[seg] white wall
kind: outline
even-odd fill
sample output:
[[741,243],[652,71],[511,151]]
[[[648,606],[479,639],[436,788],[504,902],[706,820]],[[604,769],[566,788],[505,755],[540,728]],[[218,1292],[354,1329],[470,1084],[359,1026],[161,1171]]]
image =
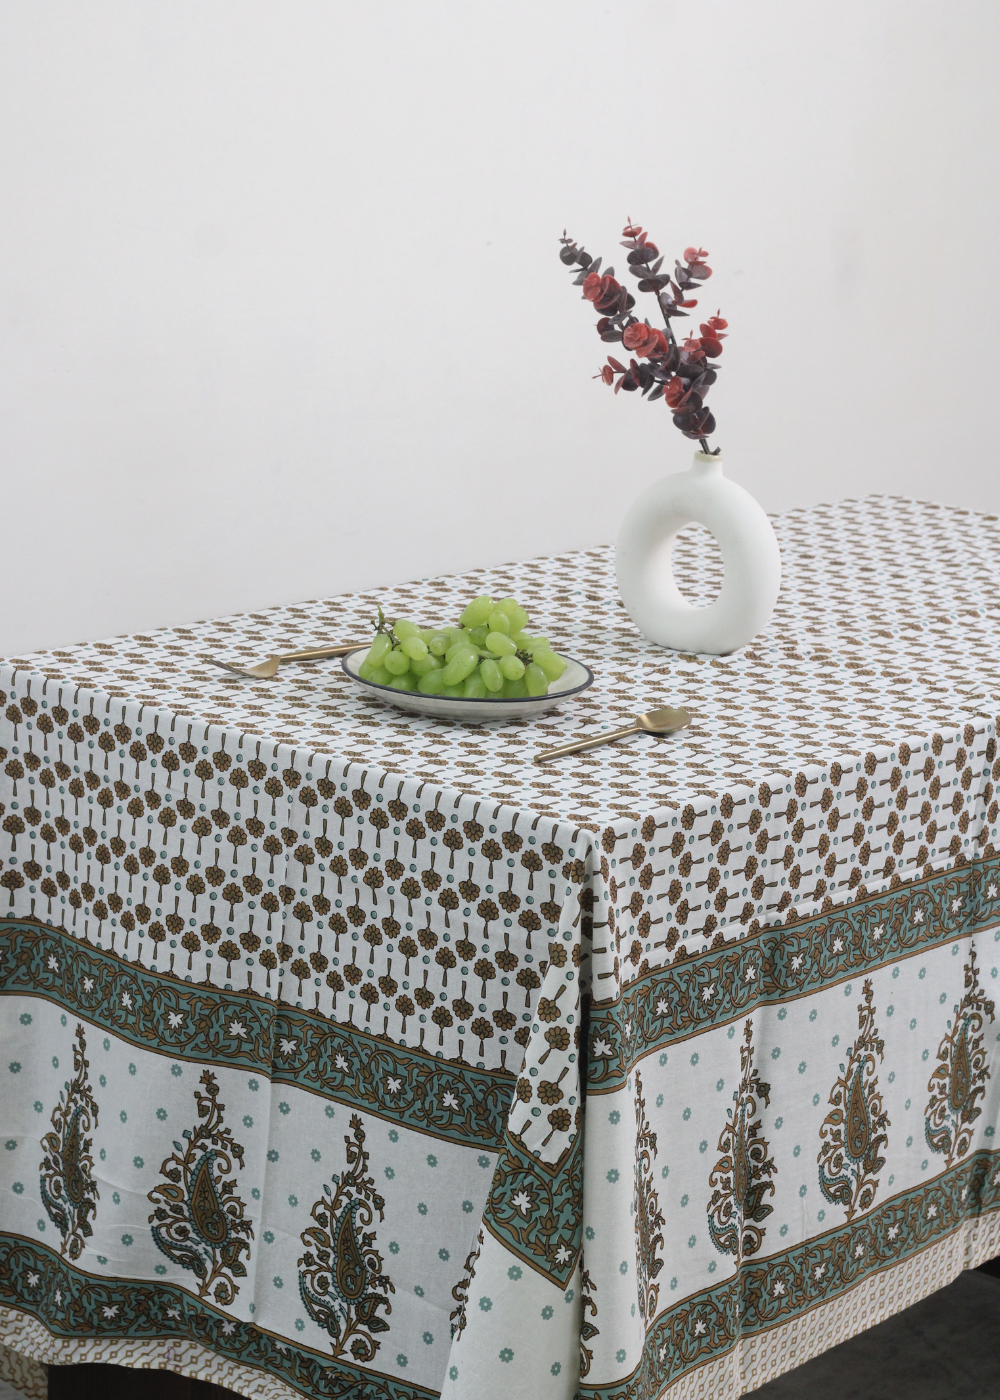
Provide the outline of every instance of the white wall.
[[700,241],[716,270],[702,307],[728,315],[732,330],[712,400],[729,469],[772,510],[876,489],[998,509],[998,63],[997,0],[687,0],[387,0],[171,0],[156,4],[6,0],[0,25],[0,655],[610,540],[630,498],[655,475],[686,467],[691,452],[663,407],[612,394],[590,378],[604,357],[592,320],[555,256],[562,227],[622,268],[616,242],[626,215],[645,223],[668,254]]

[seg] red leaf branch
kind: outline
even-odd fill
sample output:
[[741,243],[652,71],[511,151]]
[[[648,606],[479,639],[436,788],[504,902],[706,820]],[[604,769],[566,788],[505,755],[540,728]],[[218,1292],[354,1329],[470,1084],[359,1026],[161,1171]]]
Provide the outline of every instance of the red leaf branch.
[[595,325],[603,342],[621,343],[633,356],[627,367],[609,355],[597,378],[618,391],[638,392],[652,401],[662,397],[673,414],[673,423],[688,437],[699,441],[705,453],[710,451],[707,439],[716,429],[715,417],[705,403],[706,393],[717,378],[718,365],[713,362],[721,355],[728,323],[718,313],[699,325],[699,336],[688,335],[679,344],[670,322],[675,318],[686,317],[698,302],[690,293],[713,274],[706,249],[687,247],[682,260],[675,261],[673,272],[663,272],[663,258],[645,230],[628,222],[623,232],[629,272],[638,279],[637,290],[655,295],[665,325],[663,330],[634,315],[635,298],[615,277],[613,267],[601,273],[602,258],[594,259],[563,232],[559,259],[575,272],[574,282],[601,317]]

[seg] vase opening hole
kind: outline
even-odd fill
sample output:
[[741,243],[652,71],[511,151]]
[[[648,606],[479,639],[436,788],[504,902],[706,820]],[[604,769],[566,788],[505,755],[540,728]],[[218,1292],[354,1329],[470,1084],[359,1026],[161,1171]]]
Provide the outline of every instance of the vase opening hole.
[[671,549],[668,541],[664,546],[669,557],[662,561],[671,567],[676,586],[687,602],[696,607],[707,607],[715,601],[721,591],[724,573],[723,555],[715,537],[703,524],[691,523],[676,533]]

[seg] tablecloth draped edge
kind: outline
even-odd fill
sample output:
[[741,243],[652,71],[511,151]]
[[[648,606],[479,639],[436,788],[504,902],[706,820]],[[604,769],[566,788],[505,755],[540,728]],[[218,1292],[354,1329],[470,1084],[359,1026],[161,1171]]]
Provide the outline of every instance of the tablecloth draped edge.
[[47,1368],[43,1363],[13,1348],[0,1343],[0,1380],[7,1382],[27,1400],[46,1400],[48,1386],[47,1381]]
[[[836,1298],[800,1311],[794,1318],[765,1327],[750,1336],[736,1337],[724,1355],[710,1358],[650,1388],[651,1368],[648,1363],[608,1386],[580,1385],[582,1400],[709,1400],[725,1382],[742,1390],[763,1385],[862,1330],[866,1330],[952,1282],[962,1271],[975,1268],[1000,1253],[1000,1204],[977,1219],[958,1221],[943,1238],[930,1242],[904,1260],[870,1272]],[[123,1364],[122,1344],[126,1345],[128,1365],[167,1370],[220,1384],[261,1400],[296,1400],[310,1392],[281,1381],[273,1374],[186,1339],[60,1338],[26,1309],[0,1301],[0,1343],[32,1361],[47,1365],[102,1361]],[[371,1393],[400,1399],[433,1400],[437,1391],[398,1387]],[[56,1266],[63,1264],[54,1252],[25,1239],[17,1242],[42,1250]],[[684,1300],[688,1310],[698,1309],[700,1298]],[[817,1317],[832,1319],[832,1325],[815,1326]],[[17,1237],[2,1235],[0,1244],[6,1245]],[[864,1312],[864,1329],[857,1326],[859,1311]],[[662,1313],[649,1331],[663,1321]]]
[[[648,1356],[631,1374],[605,1386],[580,1385],[580,1400],[715,1400],[721,1393],[738,1395],[757,1388],[898,1313],[953,1282],[962,1272],[975,1268],[1000,1254],[1000,1202],[979,1218],[959,1220],[945,1236],[924,1246],[906,1259],[869,1272],[835,1298],[800,1311],[795,1317],[734,1339],[730,1348],[721,1356],[711,1357],[684,1371],[679,1377],[649,1387]],[[662,1313],[650,1330],[654,1331],[663,1318]],[[788,1338],[794,1339],[792,1349],[786,1350]],[[863,1326],[858,1325],[859,1312],[864,1318]]]
[[[321,1393],[316,1380],[332,1371],[341,1374],[359,1400],[436,1400],[440,1392],[371,1367],[356,1366],[248,1322],[239,1321],[229,1337],[218,1328],[209,1347],[197,1338],[205,1321],[232,1322],[230,1315],[207,1299],[199,1299],[179,1285],[147,1280],[107,1280],[63,1259],[53,1248],[8,1231],[0,1234],[0,1343],[46,1364],[76,1364],[87,1360],[133,1365],[135,1356],[147,1357],[146,1368],[171,1370],[228,1387],[257,1400],[297,1400]],[[115,1319],[102,1317],[102,1300],[114,1296],[120,1305],[126,1288],[135,1320],[144,1315],[143,1301],[162,1303],[164,1295],[172,1295],[179,1306],[179,1337],[153,1337],[123,1333],[109,1338]],[[73,1296],[75,1316],[89,1311],[90,1332],[84,1338],[55,1332],[25,1306],[25,1298],[10,1302],[15,1268],[19,1279],[39,1293],[39,1312],[59,1287],[67,1300]],[[257,1363],[247,1358],[247,1352],[257,1352]]]

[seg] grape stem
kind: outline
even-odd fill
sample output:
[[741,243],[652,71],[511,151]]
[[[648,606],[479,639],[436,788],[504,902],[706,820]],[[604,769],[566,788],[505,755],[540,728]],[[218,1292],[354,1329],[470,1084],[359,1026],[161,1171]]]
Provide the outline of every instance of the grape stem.
[[399,646],[399,641],[394,632],[394,623],[387,624],[381,606],[377,604],[377,610],[378,614],[375,626],[376,635],[381,634],[387,635],[393,648]]

